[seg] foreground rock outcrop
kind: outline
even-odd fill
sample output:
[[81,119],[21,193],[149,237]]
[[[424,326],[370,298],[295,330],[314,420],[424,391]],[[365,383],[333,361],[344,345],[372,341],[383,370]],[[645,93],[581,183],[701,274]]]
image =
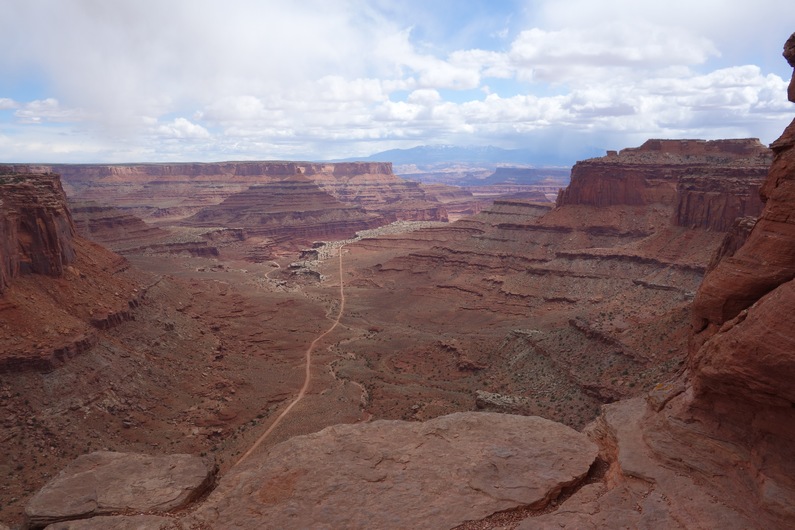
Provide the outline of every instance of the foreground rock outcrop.
[[[501,511],[521,507],[540,509],[583,480],[597,457],[598,448],[586,436],[555,422],[536,417],[471,412],[448,415],[424,422],[379,421],[355,425],[335,425],[315,434],[290,439],[230,470],[200,508],[182,519],[152,519],[140,522],[140,528],[368,528],[391,529],[414,528],[448,528]],[[124,524],[124,519],[102,520],[103,524]],[[31,504],[41,504],[40,493]],[[93,526],[69,526],[76,529]]]
[[204,459],[189,455],[181,454],[156,457],[145,455],[100,451],[81,456],[64,469],[29,501],[26,508],[27,522],[31,528],[41,528],[52,523],[112,514],[163,513],[179,509],[196,500],[212,486],[217,468]]
[[540,418],[486,413],[459,413],[419,423],[380,421],[367,424],[333,426],[315,434],[293,439],[274,447],[266,454],[231,471],[196,515],[196,520],[210,524],[257,529],[265,520],[275,528],[311,528],[322,526],[333,528],[447,528],[500,511],[522,506],[542,508],[559,495],[562,489],[575,485],[584,478],[597,455],[597,448],[583,435],[560,424]]

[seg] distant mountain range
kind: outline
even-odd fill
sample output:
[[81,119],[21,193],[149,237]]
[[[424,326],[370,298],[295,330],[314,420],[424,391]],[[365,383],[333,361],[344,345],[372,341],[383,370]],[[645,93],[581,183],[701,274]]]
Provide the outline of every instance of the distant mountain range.
[[[458,165],[474,165],[488,167],[507,166],[530,167],[571,167],[575,161],[555,153],[546,152],[538,148],[507,149],[491,146],[477,146],[425,145],[407,149],[395,149],[379,152],[366,157],[361,157],[338,160],[334,162],[366,161],[385,162],[391,162],[395,165],[416,165],[418,169],[437,170],[445,166]],[[600,156],[604,155],[604,150],[593,148],[591,156]]]

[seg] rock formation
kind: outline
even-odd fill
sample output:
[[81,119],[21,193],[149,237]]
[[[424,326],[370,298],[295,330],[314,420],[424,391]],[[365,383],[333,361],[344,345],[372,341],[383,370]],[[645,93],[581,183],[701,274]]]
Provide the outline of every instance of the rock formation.
[[78,233],[87,238],[107,246],[115,251],[151,244],[164,238],[167,234],[164,230],[146,223],[141,219],[128,212],[109,206],[102,206],[95,203],[80,203],[70,202],[70,209]]
[[73,461],[33,497],[28,503],[26,509],[27,522],[30,528],[40,528],[55,523],[112,514],[165,513],[183,508],[203,495],[213,484],[217,468],[201,458],[183,454],[155,457],[146,455],[100,451],[84,455]]
[[189,226],[216,227],[241,227],[250,235],[273,237],[282,237],[305,244],[317,239],[335,240],[353,237],[357,231],[373,228],[388,223],[384,218],[376,214],[366,212],[362,206],[342,203],[305,176],[299,175],[287,179],[249,188],[228,197],[218,205],[206,207],[182,222]]
[[704,282],[694,303],[693,324],[697,331],[711,335],[725,322],[730,320],[776,287],[795,277],[795,225],[791,219],[790,202],[793,198],[792,170],[795,165],[795,124],[791,124],[772,145],[775,156],[768,178],[760,192],[766,206],[744,246],[732,256],[724,259]]
[[[698,424],[706,435],[723,441],[727,448],[721,456],[739,463],[736,475],[751,496],[750,502],[759,506],[779,524],[791,524],[795,519],[795,467],[795,451],[792,444],[795,434],[794,394],[791,383],[795,374],[795,339],[790,316],[795,308],[795,154],[795,120],[772,145],[775,156],[766,181],[761,191],[766,206],[743,246],[732,255],[721,260],[705,279],[693,303],[694,336],[689,359],[690,389],[679,405],[678,417]],[[784,54],[790,64],[795,63],[795,33],[787,42]]]
[[[136,282],[123,274],[127,266],[123,259],[78,237],[58,175],[26,166],[0,166],[0,311],[2,315],[0,341],[0,372],[31,368],[46,369],[87,350],[95,341],[95,329],[110,326],[129,317],[130,306],[137,303]],[[113,296],[99,294],[110,289]]]
[[[690,204],[697,200],[691,196],[719,195],[742,190],[742,196],[737,198],[738,204],[735,209],[743,213],[746,206],[750,216],[757,205],[752,201],[754,180],[761,185],[770,162],[770,151],[756,139],[734,140],[649,140],[637,148],[628,148],[604,157],[578,162],[572,170],[571,184],[559,194],[558,205],[588,205],[592,206],[670,204],[677,204],[677,222],[682,226],[690,226],[698,223],[698,217],[707,215],[708,202],[701,197],[699,207]],[[725,216],[730,225],[734,211],[728,211]],[[721,221],[724,230],[728,225],[725,221]]]
[[[795,339],[790,316],[795,308],[795,272],[792,267],[795,252],[795,196],[795,120],[772,145],[775,156],[761,192],[765,205],[758,222],[741,221],[720,250],[697,293],[692,310],[693,332],[685,377],[657,385],[647,397],[648,405],[639,400],[624,401],[607,406],[591,436],[617,455],[611,471],[613,490],[589,492],[584,488],[568,501],[568,511],[536,519],[519,528],[582,525],[594,514],[602,521],[636,527],[791,528],[795,522],[795,449],[791,441],[795,438],[795,396],[791,383],[795,374]],[[792,66],[795,61],[795,33],[785,45],[785,56]],[[743,238],[750,227],[745,244],[732,251]],[[645,499],[641,502],[625,501],[633,496]]]
[[0,166],[0,242],[0,294],[4,291],[15,277],[30,273],[60,276],[75,257],[73,242],[75,228],[66,204],[66,198],[57,175],[49,173],[37,173],[24,166]]
[[418,183],[406,181],[395,176],[390,163],[364,163],[258,162],[224,162],[220,163],[153,164],[139,165],[57,165],[48,167],[62,175],[66,189],[72,199],[93,200],[101,204],[129,208],[143,216],[179,219],[193,214],[203,207],[220,203],[225,198],[254,186],[265,185],[301,174],[317,185],[324,191],[343,203],[357,205],[395,220],[445,220],[445,213],[440,204],[428,199]]
[[[222,525],[256,528],[265,520],[275,527],[309,528],[324,525],[334,528],[448,528],[501,511],[521,506],[544,507],[564,489],[575,485],[585,477],[598,451],[583,435],[559,424],[539,418],[486,413],[459,413],[422,423],[382,421],[359,425],[341,425],[330,427],[316,434],[295,438],[277,446],[254,461],[245,463],[228,475],[192,519],[213,526]],[[261,514],[253,519],[250,513]]]

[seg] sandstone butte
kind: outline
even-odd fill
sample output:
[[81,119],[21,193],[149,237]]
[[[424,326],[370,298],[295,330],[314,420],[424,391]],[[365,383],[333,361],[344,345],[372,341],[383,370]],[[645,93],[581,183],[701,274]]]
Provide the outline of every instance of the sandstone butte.
[[[189,512],[99,517],[51,524],[50,528],[168,528],[275,527],[562,528],[791,528],[795,523],[792,375],[795,370],[795,342],[788,316],[795,309],[793,203],[795,121],[772,146],[774,158],[761,191],[764,209],[754,199],[759,167],[768,165],[770,155],[758,142],[743,140],[710,142],[652,140],[638,148],[579,163],[555,207],[505,200],[479,215],[446,227],[350,242],[346,327],[362,330],[319,353],[324,368],[315,374],[318,386],[274,442],[238,466],[226,466],[214,491]],[[186,411],[196,430],[245,417],[245,407],[228,408],[247,391],[243,372],[269,368],[289,380],[276,357],[246,356],[243,371],[231,373],[239,354],[226,326],[255,318],[266,325],[293,305],[324,313],[279,289],[268,295],[281,307],[271,314],[225,284],[205,282],[235,306],[235,319],[228,320],[213,307],[196,308],[212,298],[176,279],[136,273],[126,261],[76,236],[58,179],[45,170],[3,166],[3,200],[3,341],[16,349],[13,362],[3,364],[4,441],[17,441],[40,428],[48,446],[31,444],[42,458],[58,453],[55,421],[42,406],[27,422],[16,419],[16,412],[57,387],[60,401],[76,398],[63,376],[78,388],[81,361],[105,362],[101,379],[95,371],[92,385],[112,379],[101,395],[61,409],[59,427],[76,435],[83,428],[106,428],[102,414],[127,414],[123,424],[133,437],[162,431],[173,446],[182,443],[157,416],[133,413],[136,406],[167,413],[122,384],[130,377],[147,390],[146,380],[173,382],[170,399],[180,399],[186,385],[194,385],[205,405],[184,408],[168,422],[178,424]],[[445,399],[457,400],[455,382],[475,379],[489,391],[478,394],[484,406],[525,407],[527,395],[499,395],[494,389],[516,390],[522,381],[502,374],[465,334],[450,337],[442,316],[479,333],[501,318],[513,325],[554,308],[563,312],[566,332],[555,332],[539,319],[535,329],[501,329],[504,351],[511,372],[531,353],[555,361],[570,383],[603,404],[598,417],[580,432],[555,422],[530,416],[473,412],[445,415]],[[706,272],[692,303],[689,351],[683,370],[656,371],[669,376],[639,393],[611,381],[589,382],[573,358],[557,357],[571,350],[566,333],[600,347],[600,355],[631,360],[625,366],[655,362],[652,353],[629,339],[647,324],[641,316],[596,317],[594,311],[613,307],[596,292],[608,288],[620,303],[638,295],[668,305],[665,319],[691,304],[684,290]],[[369,379],[365,346],[398,344],[380,319],[410,320],[400,313],[357,314],[374,293],[397,301],[412,289],[430,302],[438,289],[452,294],[447,309],[424,316],[405,298],[419,336],[435,327],[445,338],[421,344],[431,362],[453,360],[442,377],[426,385],[427,398],[413,408],[413,420],[354,423],[356,411],[389,418],[388,393],[402,391],[398,376],[407,372],[418,387],[424,385],[405,358],[384,358],[383,385]],[[168,353],[184,339],[225,376],[200,385],[209,372],[192,372]],[[89,329],[92,338],[74,359],[53,357],[53,345]],[[32,516],[44,495],[62,496],[66,504],[81,504],[56,482],[74,480],[68,469],[27,504]],[[47,331],[47,322],[25,323],[44,308],[63,311],[49,318],[64,328]],[[148,493],[164,490],[157,474],[131,481]],[[169,347],[140,334],[149,325],[168,332]],[[123,347],[134,336],[145,338],[150,354]],[[81,498],[94,506],[107,486],[101,482]],[[795,34],[784,48],[788,62],[795,63]],[[311,337],[319,331],[292,323],[294,334]],[[147,285],[143,309],[135,308],[137,289]],[[12,483],[24,469],[3,462]],[[195,377],[182,383],[167,378],[169,372]],[[409,276],[432,284],[401,286]],[[366,401],[351,403],[363,387],[369,390]],[[134,510],[149,512],[163,500],[155,494],[152,505]],[[9,332],[16,325],[29,326],[21,337]],[[146,173],[170,174],[166,168],[147,168]],[[717,252],[688,248],[695,241]],[[207,407],[218,413],[214,421],[202,411]],[[50,370],[29,377],[30,368]],[[573,312],[571,305],[595,309]],[[553,352],[549,337],[561,342]],[[344,343],[346,356],[334,358]],[[191,321],[207,321],[206,330]]]

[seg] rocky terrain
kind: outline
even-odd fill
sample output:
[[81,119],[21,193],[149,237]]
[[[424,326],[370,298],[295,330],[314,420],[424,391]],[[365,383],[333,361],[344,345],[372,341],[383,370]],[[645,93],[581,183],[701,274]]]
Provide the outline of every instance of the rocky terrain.
[[250,188],[230,196],[217,205],[206,207],[184,220],[183,224],[190,226],[215,227],[238,227],[243,229],[246,235],[273,238],[279,238],[306,243],[319,239],[331,240],[352,238],[356,232],[390,223],[383,216],[365,210],[362,206],[342,203],[305,176],[296,176],[288,179]]
[[368,389],[369,411],[377,417],[417,420],[474,408],[540,415],[580,428],[594,419],[601,405],[645,391],[681,370],[689,335],[688,309],[714,251],[724,238],[724,219],[730,215],[753,215],[761,205],[752,190],[759,190],[771,158],[770,151],[754,140],[719,142],[672,142],[650,142],[637,149],[579,163],[572,170],[572,184],[560,196],[557,206],[521,200],[498,200],[477,215],[452,224],[410,233],[368,238],[347,247],[349,321],[374,332],[345,342],[344,356],[333,365],[339,376],[358,381]]
[[[453,223],[442,224],[406,205],[422,223],[408,221],[364,231],[351,239],[318,243],[298,256],[268,224],[277,222],[248,197],[252,185],[179,216],[194,233],[231,220],[272,240],[268,258],[241,260],[260,243],[254,238],[216,241],[217,256],[155,251],[137,243],[163,234],[139,230],[122,258],[78,237],[56,177],[37,168],[3,167],[4,284],[0,302],[4,341],[15,348],[0,373],[6,482],[0,491],[2,521],[54,528],[261,528],[264,520],[275,527],[486,528],[790,528],[794,522],[792,375],[795,345],[787,316],[793,310],[793,200],[795,121],[769,150],[754,140],[659,140],[578,163],[556,204],[505,198]],[[389,220],[384,209],[340,199],[343,190],[291,172],[270,189],[287,191],[290,179],[334,210]],[[91,335],[84,347],[60,358],[51,346],[74,330]]]
[[356,231],[397,221],[447,221],[447,202],[459,215],[477,208],[478,200],[451,197],[445,190],[426,191],[418,183],[404,180],[394,175],[388,163],[233,162],[201,164],[71,165],[44,166],[39,170],[60,173],[72,203],[77,226],[85,236],[120,252],[189,253],[198,256],[218,256],[218,245],[251,239],[235,256],[260,263],[276,257],[281,249],[295,251],[317,239],[341,239],[352,237]]
[[207,206],[219,204],[223,199],[252,187],[290,180],[300,174],[342,203],[358,205],[368,210],[390,215],[393,220],[444,220],[444,211],[432,198],[428,198],[417,183],[406,181],[395,176],[389,163],[345,163],[331,164],[304,162],[228,162],[200,164],[97,165],[63,165],[47,166],[48,170],[59,173],[62,177],[65,187],[71,199],[90,200],[127,209],[143,218],[164,220],[184,218]]

